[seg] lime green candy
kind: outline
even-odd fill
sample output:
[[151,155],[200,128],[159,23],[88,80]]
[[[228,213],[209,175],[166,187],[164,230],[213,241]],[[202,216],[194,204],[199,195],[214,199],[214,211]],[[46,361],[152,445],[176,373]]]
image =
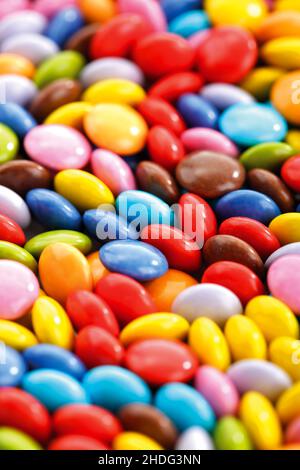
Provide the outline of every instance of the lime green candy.
[[13,243],[4,241],[0,241],[0,259],[13,260],[18,262],[26,266],[33,271],[36,271],[37,267],[37,263],[33,256],[27,251],[23,248]]
[[57,230],[43,233],[36,236],[29,240],[24,247],[30,254],[36,258],[38,258],[46,247],[54,243],[65,243],[74,246],[84,254],[88,254],[92,248],[92,243],[90,238],[86,235],[82,233],[76,231],[66,230]]
[[16,429],[8,427],[0,427],[0,450],[43,450],[39,443],[32,438],[28,435]]
[[8,127],[0,122],[0,164],[5,163],[15,158],[18,152],[19,148],[19,141],[17,135]]
[[268,170],[275,170],[279,168],[288,158],[295,154],[295,150],[289,145],[285,143],[274,142],[272,143],[266,143],[257,145],[252,147],[242,154],[240,161],[245,167],[248,171],[255,168],[260,168]]
[[249,437],[248,433],[241,421],[236,418],[228,416],[223,418],[218,422],[214,432],[214,438],[216,449],[221,450],[252,450],[253,448],[252,444]]
[[64,78],[68,78],[73,79],[77,78],[85,64],[85,60],[82,54],[75,51],[64,51],[44,61],[37,70],[35,75],[34,80],[36,84],[39,88],[43,88],[45,86],[58,79]]

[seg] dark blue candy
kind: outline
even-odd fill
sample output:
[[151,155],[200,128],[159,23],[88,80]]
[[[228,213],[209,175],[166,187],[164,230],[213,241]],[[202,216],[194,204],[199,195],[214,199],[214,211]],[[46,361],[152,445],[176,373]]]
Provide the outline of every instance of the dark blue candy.
[[296,210],[298,211],[296,212],[300,212],[300,204],[298,205]]
[[177,102],[177,109],[184,119],[186,123],[189,127],[197,127],[216,128],[218,120],[218,112],[216,108],[208,101],[198,95],[189,93],[181,96]]
[[188,11],[193,10],[197,10],[201,6],[202,2],[201,0],[161,0],[161,6],[165,14],[168,21],[169,21],[182,14]]
[[165,257],[158,249],[140,241],[113,241],[103,246],[100,250],[100,258],[105,267],[110,271],[117,272],[131,277],[142,282],[149,281],[161,277],[168,269],[168,263]]
[[49,344],[40,344],[25,350],[23,355],[28,364],[31,369],[54,369],[74,377],[80,381],[86,372],[86,368],[79,358],[71,352],[57,346]]
[[113,212],[110,212],[96,209],[92,209],[85,212],[83,216],[83,221],[86,229],[90,235],[97,238],[102,241],[117,240],[125,240],[130,239],[135,240],[139,238],[137,231],[132,226],[128,226],[124,219]]
[[26,194],[26,201],[35,218],[43,225],[51,229],[79,230],[81,225],[81,216],[77,209],[66,199],[59,194],[53,191],[45,189],[33,189]]
[[0,104],[0,122],[11,128],[21,139],[33,128],[37,126],[37,123],[30,113],[22,107],[17,104],[13,103],[7,103],[3,104]]
[[215,206],[215,210],[218,216],[222,219],[226,219],[232,217],[247,217],[261,222],[266,225],[277,216],[282,213],[276,203],[269,197],[261,193],[250,190],[237,190],[226,195],[219,199]]
[[6,346],[0,347],[0,387],[14,387],[18,386],[21,382],[23,377],[27,370],[26,364],[21,354],[14,349],[5,345]]
[[47,28],[45,34],[49,38],[55,42],[61,47],[63,47],[67,40],[74,34],[84,26],[84,20],[79,9],[75,7],[70,7],[62,10],[52,19]]

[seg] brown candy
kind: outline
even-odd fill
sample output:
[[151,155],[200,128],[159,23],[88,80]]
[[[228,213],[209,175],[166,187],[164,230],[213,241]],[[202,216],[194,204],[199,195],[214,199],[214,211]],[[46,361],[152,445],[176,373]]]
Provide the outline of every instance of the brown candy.
[[254,190],[263,193],[271,198],[278,205],[282,212],[293,212],[295,203],[293,196],[291,192],[285,184],[279,177],[267,170],[258,168],[250,171],[247,175],[250,187]]
[[240,189],[243,185],[246,175],[245,170],[241,163],[233,158],[222,154],[206,151],[196,152],[189,155],[178,164],[176,171],[176,176],[179,183],[186,189],[204,198],[217,198],[229,192]]
[[260,276],[262,276],[264,272],[264,265],[262,260],[256,250],[243,240],[230,235],[217,235],[212,237],[205,243],[203,251],[204,259],[207,265],[209,265],[221,261],[230,261],[242,264],[246,266]]
[[86,26],[78,31],[73,35],[71,37],[68,41],[66,45],[65,49],[77,51],[87,57],[89,56],[89,49],[91,40],[95,33],[99,30],[100,26],[97,22]]
[[141,433],[150,437],[167,449],[173,448],[177,438],[177,430],[167,416],[154,407],[149,405],[139,404],[131,404],[123,407],[119,413],[119,417],[125,430]]
[[141,190],[151,193],[165,201],[169,205],[173,204],[177,202],[180,196],[179,190],[176,182],[169,172],[165,169],[159,165],[153,162],[147,161],[143,161],[137,166],[136,175],[139,186]]
[[36,188],[49,188],[52,182],[53,178],[49,171],[41,165],[31,161],[23,160],[16,160],[7,163],[0,166],[0,185],[5,186],[22,195],[26,194],[27,191]]
[[81,84],[77,81],[65,78],[64,79],[60,79],[53,82],[41,90],[32,102],[29,111],[36,119],[39,122],[43,122],[53,111],[62,106],[79,100],[82,92]]

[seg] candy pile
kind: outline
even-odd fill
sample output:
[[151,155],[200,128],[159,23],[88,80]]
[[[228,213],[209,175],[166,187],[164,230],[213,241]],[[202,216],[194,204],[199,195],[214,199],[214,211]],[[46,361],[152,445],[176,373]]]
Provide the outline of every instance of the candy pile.
[[300,449],[300,341],[299,337],[300,287],[300,0],[41,0],[1,0],[0,5],[0,303],[0,449],[104,450]]

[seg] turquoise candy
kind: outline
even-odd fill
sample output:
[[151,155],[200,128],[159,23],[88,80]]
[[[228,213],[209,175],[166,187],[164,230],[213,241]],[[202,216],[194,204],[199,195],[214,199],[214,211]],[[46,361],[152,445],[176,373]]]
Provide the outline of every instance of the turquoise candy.
[[203,11],[197,11],[193,10],[193,11],[186,12],[178,16],[171,21],[169,25],[169,31],[173,33],[181,36],[187,38],[196,33],[208,29],[210,26],[210,22],[207,14]]
[[147,384],[138,376],[132,372],[117,366],[101,366],[91,370],[84,376],[83,385],[86,391],[91,398],[92,403],[103,407],[112,411],[117,411],[121,408],[131,403],[139,403],[150,404],[151,398],[151,391]]
[[254,103],[250,104],[239,104],[229,107],[221,116],[219,122],[219,127],[222,133],[239,145],[245,147],[250,147],[261,143],[282,141],[285,137],[288,129],[287,122],[271,105]]

